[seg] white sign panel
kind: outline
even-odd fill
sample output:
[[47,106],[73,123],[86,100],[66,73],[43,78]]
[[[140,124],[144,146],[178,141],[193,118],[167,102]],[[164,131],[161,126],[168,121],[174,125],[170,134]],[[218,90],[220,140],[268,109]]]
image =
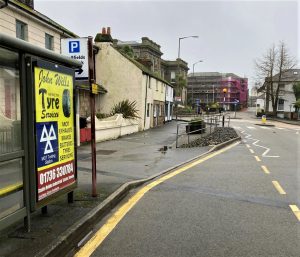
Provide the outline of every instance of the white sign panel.
[[61,53],[71,58],[79,61],[83,64],[81,68],[76,70],[75,73],[75,78],[79,80],[88,80],[89,76],[88,75],[89,68],[88,70],[88,38],[70,38],[66,39],[61,39]]

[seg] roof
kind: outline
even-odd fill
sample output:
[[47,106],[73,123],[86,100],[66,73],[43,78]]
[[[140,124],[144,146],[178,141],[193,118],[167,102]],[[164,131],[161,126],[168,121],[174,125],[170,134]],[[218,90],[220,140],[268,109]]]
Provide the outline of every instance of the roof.
[[188,65],[189,64],[180,58],[175,59],[177,60],[166,60],[162,59],[161,61],[162,65],[167,66],[172,66],[177,67],[178,65],[183,68],[187,71],[189,70]]
[[115,48],[118,52],[130,61],[141,70],[142,70],[143,73],[148,75],[168,85],[172,87],[174,86],[169,82],[162,78],[157,74],[151,71],[146,67],[134,59],[128,56],[117,49]]
[[[300,81],[300,69],[290,69],[282,73],[281,81],[284,82],[291,82]],[[279,79],[279,74],[277,74],[273,76],[273,81],[275,82],[277,82],[275,81]]]
[[[90,85],[89,81],[77,81],[79,80],[75,81],[76,88],[88,91],[90,91]],[[107,93],[107,91],[102,85],[95,83],[97,85],[97,89],[98,93],[102,93],[103,94]]]
[[42,21],[47,23],[60,30],[66,33],[68,36],[73,37],[80,37],[56,22],[51,19],[45,15],[31,8],[25,4],[20,2],[16,0],[9,0],[8,3],[8,5],[10,5],[14,6],[27,13],[37,18]]
[[233,73],[228,73],[212,72],[194,72],[196,73],[191,73],[187,75],[190,77],[194,77],[192,76],[199,77],[228,77],[241,78],[241,77]]

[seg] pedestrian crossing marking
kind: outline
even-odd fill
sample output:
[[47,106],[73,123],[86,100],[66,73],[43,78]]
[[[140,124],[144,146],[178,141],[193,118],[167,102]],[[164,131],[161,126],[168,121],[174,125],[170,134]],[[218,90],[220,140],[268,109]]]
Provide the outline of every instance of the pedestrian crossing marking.
[[256,130],[256,128],[251,126],[247,126],[248,129]]
[[270,128],[268,127],[264,127],[262,126],[261,128],[266,130],[270,130]]

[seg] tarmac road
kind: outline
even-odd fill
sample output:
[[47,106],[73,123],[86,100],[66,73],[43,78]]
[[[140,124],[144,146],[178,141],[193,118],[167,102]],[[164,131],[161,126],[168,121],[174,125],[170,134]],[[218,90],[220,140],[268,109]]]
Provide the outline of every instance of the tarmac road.
[[[254,121],[240,120],[235,120],[232,125],[240,132],[243,139],[241,143],[203,162],[192,167],[186,167],[185,171],[167,179],[150,188],[150,190],[141,195],[137,201],[133,193],[131,202],[135,200],[136,204],[126,211],[116,212],[112,219],[107,222],[111,215],[99,225],[99,229],[107,226],[112,230],[99,246],[97,239],[90,241],[76,256],[88,256],[85,251],[85,247],[92,245],[96,249],[91,256],[193,256],[217,256],[255,257],[260,256],[269,257],[288,257],[299,256],[300,250],[299,236],[300,228],[300,212],[296,209],[300,207],[299,194],[299,180],[300,176],[299,165],[300,140],[299,127],[286,125],[266,128],[254,125]],[[112,225],[118,218],[120,222]]]

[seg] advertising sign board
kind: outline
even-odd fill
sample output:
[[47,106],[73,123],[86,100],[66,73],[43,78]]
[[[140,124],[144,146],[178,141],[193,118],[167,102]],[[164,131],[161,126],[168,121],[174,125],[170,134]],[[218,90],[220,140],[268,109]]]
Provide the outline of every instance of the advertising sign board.
[[69,38],[67,39],[61,39],[61,50],[62,54],[77,60],[81,62],[82,63],[82,67],[81,68],[76,70],[75,72],[75,76],[77,80],[87,80],[89,79],[88,72],[88,38]]
[[76,178],[74,124],[73,82],[75,76],[65,71],[55,71],[45,68],[35,66],[34,71],[35,110],[35,124],[36,140],[35,144],[36,160],[37,201],[40,201],[73,184],[76,182]]

